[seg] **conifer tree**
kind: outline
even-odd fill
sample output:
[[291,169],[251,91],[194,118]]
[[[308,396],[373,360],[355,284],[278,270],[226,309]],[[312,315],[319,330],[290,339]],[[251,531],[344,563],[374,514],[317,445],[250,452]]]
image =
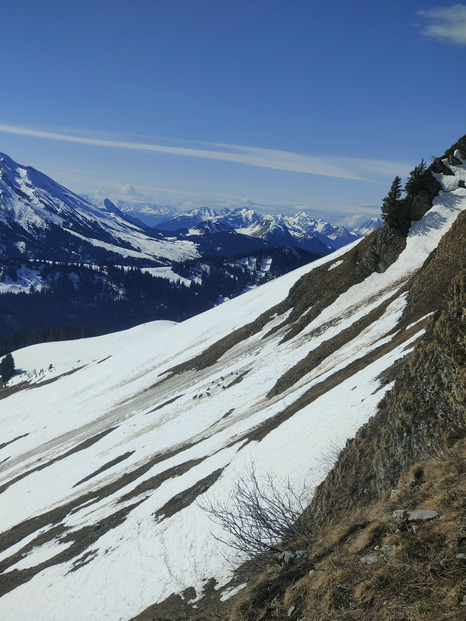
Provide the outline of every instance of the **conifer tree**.
[[15,369],[15,365],[13,357],[11,353],[5,355],[0,363],[0,377],[5,383],[14,375]]
[[392,184],[389,192],[382,202],[382,218],[387,224],[405,234],[407,233],[410,223],[409,207],[406,200],[402,198],[402,186],[400,177],[396,176]]
[[414,168],[410,173],[404,188],[408,195],[415,195],[421,190],[427,175],[427,167],[426,162],[422,159],[419,165]]

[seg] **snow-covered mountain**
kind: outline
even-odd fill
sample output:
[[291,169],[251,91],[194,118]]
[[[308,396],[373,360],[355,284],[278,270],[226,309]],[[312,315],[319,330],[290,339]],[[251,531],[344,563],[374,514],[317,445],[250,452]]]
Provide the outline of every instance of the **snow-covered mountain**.
[[[149,227],[141,221],[145,209],[154,209],[140,204],[137,210],[131,209],[130,201],[120,201],[124,211],[106,198],[100,201],[80,197],[37,170],[18,164],[6,155],[0,155],[0,256],[7,258],[24,258],[99,264],[104,262],[131,265],[168,265],[174,261],[182,261],[212,254],[230,257],[234,254],[252,252],[271,246],[296,247],[322,256],[356,239],[363,231],[357,235],[301,212],[295,216],[270,215],[264,216],[248,208],[214,208],[205,206],[174,214],[167,206],[159,209],[161,219],[156,228]],[[164,212],[172,217],[163,219]],[[217,238],[208,239],[212,234]]]
[[[215,503],[228,499],[236,482],[254,462],[257,476],[270,475],[300,489],[303,479],[310,494],[332,466],[327,455],[334,445],[342,447],[373,414],[391,386],[401,360],[415,349],[453,274],[464,270],[464,248],[450,242],[464,238],[466,199],[466,165],[458,153],[454,163],[444,162],[445,172],[436,172],[439,193],[425,213],[413,222],[406,238],[386,225],[364,239],[182,323],[159,322],[142,325],[129,331],[77,342],[40,345],[12,352],[19,372],[9,383],[0,406],[0,492],[3,500],[0,506],[0,617],[5,621],[29,618],[33,606],[35,621],[128,620],[152,606],[149,618],[159,618],[156,604],[191,605],[192,617],[202,606],[204,593],[216,593],[224,601],[242,587],[242,578],[232,571],[241,562],[221,540],[226,536],[202,508],[206,498]],[[433,258],[448,271],[434,282],[430,274]],[[434,287],[419,294],[419,282]]]
[[160,221],[155,228],[165,231],[176,231],[182,229],[189,229],[202,222],[214,219],[222,215],[226,210],[217,210],[207,207],[201,207],[179,214],[175,215],[168,219]]
[[199,256],[195,244],[188,240],[170,240],[125,215],[107,199],[97,206],[75,194],[35,169],[18,164],[6,155],[0,153],[0,257],[24,257],[66,261],[74,260],[95,263],[101,261],[164,264],[174,260],[182,260]]
[[191,229],[195,233],[200,229],[213,232],[230,230],[240,234],[261,239],[275,245],[289,247],[297,247],[323,255],[341,247],[368,233],[371,229],[362,229],[359,233],[351,232],[341,226],[334,226],[320,219],[316,219],[304,212],[298,212],[295,216],[277,215],[262,215],[253,210],[244,208],[215,210],[207,207],[184,212],[159,223],[156,228],[161,230],[176,231],[183,229]]
[[[277,276],[328,253],[329,249],[321,243],[303,245],[304,252],[289,251],[294,242],[290,235],[242,234],[234,228],[237,223],[249,224],[260,217],[246,208],[238,211],[200,207],[169,222],[163,231],[145,226],[132,212],[125,213],[107,198],[99,202],[80,197],[35,169],[18,164],[6,155],[0,155],[0,338],[13,333],[23,333],[62,326],[83,326],[101,332],[123,329],[154,319],[185,319],[246,290],[253,284]],[[23,300],[17,293],[28,293],[30,300]],[[263,264],[269,267],[266,274],[261,268]],[[184,276],[173,271],[175,266]],[[237,266],[230,264],[238,258]],[[202,267],[197,263],[202,257]]]
[[365,236],[377,229],[381,226],[383,222],[380,218],[374,217],[364,222],[350,232],[358,237]]
[[284,220],[291,233],[298,237],[307,236],[313,236],[331,248],[337,249],[355,240],[361,236],[349,231],[344,226],[334,226],[327,222],[321,219],[316,219],[302,211],[293,216],[283,216]]

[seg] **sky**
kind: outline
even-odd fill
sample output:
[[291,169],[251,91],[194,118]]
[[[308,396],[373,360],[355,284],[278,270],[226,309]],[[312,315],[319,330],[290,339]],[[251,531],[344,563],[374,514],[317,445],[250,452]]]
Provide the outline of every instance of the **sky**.
[[76,192],[166,202],[257,205],[265,211],[291,213],[302,208],[333,223],[353,223],[364,215],[376,215],[395,175],[405,177],[420,160],[439,156],[465,132],[466,4],[434,0],[349,1],[279,0],[130,0],[17,0],[1,3],[2,45],[0,115],[0,150],[22,164],[33,166]]

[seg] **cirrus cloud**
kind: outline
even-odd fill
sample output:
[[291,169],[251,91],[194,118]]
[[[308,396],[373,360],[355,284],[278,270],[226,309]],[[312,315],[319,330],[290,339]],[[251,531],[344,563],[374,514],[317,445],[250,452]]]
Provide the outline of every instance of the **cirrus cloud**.
[[41,130],[5,124],[0,124],[0,132],[51,140],[73,143],[91,146],[161,153],[172,155],[230,162],[261,168],[266,168],[290,172],[324,176],[357,181],[372,181],[402,173],[408,170],[407,165],[396,162],[358,158],[350,158],[335,156],[319,156],[299,154],[294,152],[241,145],[210,143],[196,143],[197,146],[177,146],[145,142],[105,136],[74,130],[74,133]]

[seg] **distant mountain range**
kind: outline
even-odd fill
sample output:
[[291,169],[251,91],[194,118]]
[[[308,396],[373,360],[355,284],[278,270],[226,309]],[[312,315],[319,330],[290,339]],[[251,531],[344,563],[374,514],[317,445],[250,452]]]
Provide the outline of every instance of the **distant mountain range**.
[[[298,247],[315,252],[325,254],[341,247],[367,234],[380,227],[383,222],[378,218],[371,218],[356,229],[349,230],[342,226],[334,226],[324,220],[314,218],[303,210],[292,216],[282,215],[262,215],[251,209],[245,208],[224,208],[217,210],[207,207],[202,207],[164,217],[160,219],[154,214],[155,223],[154,228],[160,231],[174,232],[187,231],[189,235],[224,232],[233,232],[263,240],[274,245]],[[139,216],[138,212],[131,211],[135,216]]]
[[[157,226],[150,226],[138,218],[139,212],[126,204],[117,206],[108,199],[99,201],[79,196],[36,169],[18,164],[6,155],[0,153],[0,337],[13,333],[65,325],[85,325],[99,332],[117,330],[155,319],[183,320],[251,288],[330,253],[380,225],[376,218],[359,231],[350,231],[313,218],[304,212],[291,216],[259,214],[252,209],[203,207],[180,213],[161,206]],[[29,294],[25,301],[18,293]]]
[[347,230],[313,218],[303,211],[294,216],[263,216],[250,209],[215,209],[204,207],[166,217],[166,209],[161,209],[161,217],[156,226],[148,226],[139,219],[137,211],[125,212],[107,199],[98,203],[75,194],[36,169],[18,164],[6,155],[0,153],[0,256],[7,258],[27,258],[94,263],[114,263],[128,265],[168,265],[173,262],[213,255],[231,257],[238,253],[252,252],[275,246],[300,248],[323,256],[381,225],[380,221],[376,219],[364,225],[364,232]]

